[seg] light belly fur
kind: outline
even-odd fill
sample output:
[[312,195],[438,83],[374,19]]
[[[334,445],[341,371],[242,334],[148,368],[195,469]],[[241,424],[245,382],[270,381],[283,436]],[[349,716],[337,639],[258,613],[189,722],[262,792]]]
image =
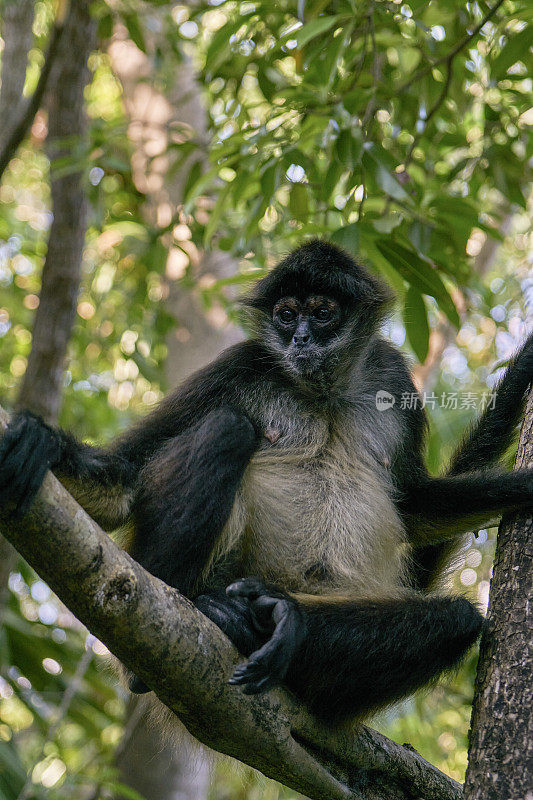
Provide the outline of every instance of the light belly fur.
[[312,456],[274,445],[261,450],[252,460],[246,472],[231,515],[216,550],[238,552],[242,575],[255,575],[294,591],[320,595],[338,592],[355,597],[386,597],[400,590],[407,554],[403,525],[392,500],[384,468],[369,457],[360,459],[338,440],[329,442]]

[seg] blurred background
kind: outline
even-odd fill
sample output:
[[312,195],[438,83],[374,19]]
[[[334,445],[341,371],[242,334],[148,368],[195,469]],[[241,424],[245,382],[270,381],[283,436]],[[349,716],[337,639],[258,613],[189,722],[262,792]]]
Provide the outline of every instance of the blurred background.
[[[531,235],[532,80],[530,76],[533,8],[526,0],[463,3],[452,0],[270,0],[191,2],[4,0],[0,4],[0,157],[48,66],[46,90],[19,146],[9,153],[0,186],[0,404],[8,410],[21,403],[92,442],[105,443],[154,405],[165,391],[242,336],[236,301],[240,291],[307,236],[324,236],[336,241],[389,281],[398,296],[397,310],[385,324],[385,334],[407,354],[432,422],[427,462],[437,472],[470,420],[484,407],[506,361],[531,329],[533,290]],[[171,751],[144,720],[143,711],[117,684],[105,650],[2,540],[0,544],[0,800],[131,798],[135,800],[276,800],[297,795],[228,760],[214,761],[190,744]],[[458,781],[464,776],[476,652],[447,683],[387,711],[374,724],[399,743],[409,742],[425,757]],[[456,588],[486,608],[495,529],[470,537],[452,578]]]

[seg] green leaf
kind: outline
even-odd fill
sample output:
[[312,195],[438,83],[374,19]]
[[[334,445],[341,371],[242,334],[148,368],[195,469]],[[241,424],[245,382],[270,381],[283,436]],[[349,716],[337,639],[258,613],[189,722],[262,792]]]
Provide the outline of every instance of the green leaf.
[[98,21],[98,34],[99,38],[104,39],[108,39],[112,37],[113,31],[113,16],[110,12],[102,15]]
[[265,169],[261,176],[260,183],[263,200],[270,204],[272,198],[278,186],[279,182],[280,168],[279,163],[277,160]]
[[331,234],[331,240],[338,245],[353,255],[358,255],[360,250],[360,242],[359,223],[351,223],[338,229]]
[[533,27],[527,25],[523,30],[516,34],[508,34],[509,38],[497,57],[495,58],[491,68],[491,77],[497,80],[502,78],[510,67],[518,61],[523,60],[528,53],[529,48],[533,46]]
[[289,34],[289,38],[295,38],[299,48],[303,47],[312,39],[330,29],[337,23],[340,18],[339,14],[332,16],[327,16],[319,17],[305,24],[294,33]]
[[106,788],[112,791],[117,798],[124,798],[124,800],[145,800],[145,797],[135,790],[126,785],[116,781],[105,781],[102,785]]
[[411,201],[411,199],[390,170],[388,165],[384,163],[384,158],[380,152],[376,147],[372,146],[367,149],[363,155],[363,165],[373,176],[377,184],[387,195],[400,202]]
[[124,13],[123,17],[129,36],[135,44],[142,52],[146,53],[146,45],[143,32],[139,20],[137,13]]
[[212,38],[207,50],[205,58],[206,67],[212,73],[216,71],[227,59],[231,58],[232,53],[230,41],[235,32],[242,26],[243,20],[241,16],[238,16],[231,20],[216,31]]
[[266,69],[262,65],[258,65],[257,79],[259,87],[264,96],[267,101],[271,101],[278,87],[269,77]]
[[427,313],[427,309],[422,294],[412,286],[409,287],[406,293],[403,311],[403,316],[407,337],[410,344],[420,363],[425,362],[429,349],[429,323]]
[[183,196],[184,202],[186,202],[189,194],[202,175],[203,169],[203,163],[199,160],[194,161],[189,170],[184,186],[183,192]]
[[339,162],[332,158],[331,158],[324,177],[321,184],[321,195],[322,199],[327,201],[336,187],[343,172],[342,166]]
[[308,204],[308,196],[306,184],[300,183],[295,183],[291,186],[289,201],[289,208],[292,216],[298,220],[305,222],[308,220],[309,213]]
[[221,191],[213,208],[210,213],[209,219],[204,232],[204,242],[207,246],[211,241],[212,237],[215,233],[222,216],[227,209],[229,205],[227,201],[232,189],[232,184],[228,183]]
[[414,252],[393,241],[381,241],[376,243],[379,251],[410,285],[416,288],[421,293],[430,295],[436,299],[440,307],[452,324],[459,328],[460,321],[458,313],[453,301],[436,270]]
[[347,129],[340,132],[335,144],[335,151],[340,164],[352,171],[360,162],[363,149],[362,133],[359,129],[351,130]]

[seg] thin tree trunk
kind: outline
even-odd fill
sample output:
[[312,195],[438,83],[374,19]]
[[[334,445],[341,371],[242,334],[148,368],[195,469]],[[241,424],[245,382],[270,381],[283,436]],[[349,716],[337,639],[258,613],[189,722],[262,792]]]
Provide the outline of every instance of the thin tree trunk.
[[26,74],[28,54],[33,41],[33,26],[35,0],[21,0],[5,5],[3,16],[2,37],[4,41],[4,49],[2,55],[2,69],[0,95],[0,150],[10,130],[11,125],[18,117],[18,111],[21,105],[22,95]]
[[[533,599],[533,518],[514,515],[503,519],[499,529],[487,621],[481,644],[471,724],[469,760],[465,786],[465,800],[533,800],[533,649],[532,645]],[[516,468],[533,468],[533,391],[529,398],[516,461]]]
[[[34,321],[32,348],[17,405],[41,414],[49,422],[56,422],[61,400],[65,354],[71,332],[80,277],[81,258],[86,226],[85,215],[85,202],[80,172],[52,181],[53,220],[42,278],[40,301]],[[89,15],[89,3],[77,2],[71,7],[53,77],[49,103],[49,139],[53,147],[53,140],[68,136],[83,136],[86,128],[83,107],[83,92],[88,79],[87,59],[94,42],[94,24]],[[8,131],[10,119],[17,119],[17,110],[21,103],[28,53],[32,40],[33,0],[9,4],[5,11],[3,35],[5,41],[0,98],[0,119],[7,121],[3,131]],[[18,556],[9,543],[0,535],[0,610],[7,600],[9,575],[15,565]]]
[[34,321],[32,347],[18,399],[18,406],[31,409],[53,423],[57,418],[61,402],[65,357],[75,316],[81,271],[81,262],[86,230],[86,200],[83,184],[83,169],[73,167],[72,171],[58,178],[53,178],[53,160],[71,154],[73,147],[78,147],[86,132],[86,124],[83,94],[89,78],[87,61],[95,43],[95,26],[89,12],[90,2],[79,0],[72,5],[66,24],[55,68],[48,100],[48,138],[52,172],[51,188],[53,217],[47,253],[43,269],[40,301]]
[[115,755],[115,762],[120,772],[122,781],[142,795],[145,800],[205,800],[209,788],[210,778],[210,759],[205,751],[183,726],[179,734],[179,745],[173,735],[170,742],[164,741],[152,718],[146,711],[144,699],[130,696],[125,729],[125,735]]
[[[0,150],[11,129],[11,125],[17,119],[22,100],[22,93],[25,81],[28,55],[33,39],[34,0],[22,0],[6,5],[3,15],[2,37],[4,41],[4,49],[2,55],[2,68],[0,94]],[[18,556],[9,543],[0,534],[0,609],[2,608],[8,595],[7,586],[9,575]]]

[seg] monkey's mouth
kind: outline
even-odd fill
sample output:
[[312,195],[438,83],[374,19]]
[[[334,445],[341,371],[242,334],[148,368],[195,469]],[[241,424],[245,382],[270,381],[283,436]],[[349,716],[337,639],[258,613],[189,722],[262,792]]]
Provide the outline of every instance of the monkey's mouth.
[[322,359],[316,350],[307,348],[290,352],[287,359],[290,366],[296,373],[303,375],[311,374],[321,368],[322,364]]

